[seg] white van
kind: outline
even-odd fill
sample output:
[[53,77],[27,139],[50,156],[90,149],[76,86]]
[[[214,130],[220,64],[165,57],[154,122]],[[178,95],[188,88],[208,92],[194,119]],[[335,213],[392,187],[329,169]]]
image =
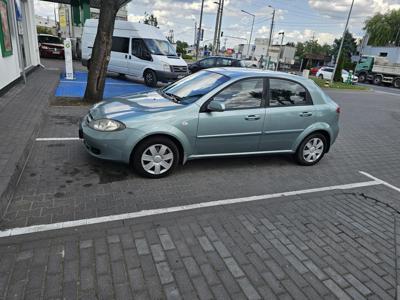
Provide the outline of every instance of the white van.
[[[116,20],[112,40],[112,45],[111,58],[108,67],[108,71],[115,72],[124,75],[130,75],[139,78],[144,78],[146,86],[156,86],[158,81],[165,82],[173,81],[182,78],[188,74],[188,67],[186,62],[178,55],[173,47],[158,28],[144,24]],[[97,31],[98,19],[88,19],[85,23],[82,38],[82,64],[89,67],[93,46]]]

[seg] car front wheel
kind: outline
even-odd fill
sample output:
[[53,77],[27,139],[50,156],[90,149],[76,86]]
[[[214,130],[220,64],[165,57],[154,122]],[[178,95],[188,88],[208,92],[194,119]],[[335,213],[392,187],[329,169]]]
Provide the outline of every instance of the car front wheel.
[[323,79],[323,75],[321,73],[318,77],[319,79]]
[[154,137],[146,140],[139,144],[133,155],[133,166],[136,172],[145,177],[154,178],[159,178],[164,177],[171,173],[176,167],[179,161],[179,152],[175,143],[166,137]]
[[327,148],[327,141],[324,135],[318,133],[314,133],[316,134],[312,134],[304,139],[298,148],[297,153],[296,151],[295,157],[298,163],[302,165],[309,166],[313,165],[317,163],[321,160],[325,153]]
[[157,85],[157,77],[155,72],[151,70],[146,70],[144,73],[144,80],[146,85],[150,87],[156,87]]

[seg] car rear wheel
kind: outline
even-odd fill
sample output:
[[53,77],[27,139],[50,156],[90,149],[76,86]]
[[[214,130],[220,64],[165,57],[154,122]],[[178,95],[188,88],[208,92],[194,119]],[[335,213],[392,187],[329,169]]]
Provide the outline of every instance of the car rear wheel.
[[133,167],[138,174],[145,177],[154,178],[159,178],[164,177],[171,173],[176,167],[179,161],[179,152],[175,143],[166,137],[154,137],[146,140],[139,144],[133,155]]
[[310,135],[303,140],[298,149],[295,155],[297,162],[301,165],[309,166],[313,165],[317,163],[321,160],[325,153],[327,148],[327,140],[324,135],[319,133],[315,133]]
[[323,75],[321,73],[318,77],[319,79],[323,79]]
[[146,70],[144,73],[144,80],[146,85],[150,87],[156,87],[157,83],[157,77],[154,71],[152,70]]

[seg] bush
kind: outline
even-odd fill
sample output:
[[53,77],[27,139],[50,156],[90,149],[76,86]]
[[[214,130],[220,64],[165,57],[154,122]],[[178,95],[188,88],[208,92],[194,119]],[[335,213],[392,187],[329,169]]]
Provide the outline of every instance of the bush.
[[193,57],[191,55],[183,54],[182,53],[182,58],[185,59],[192,60]]
[[336,71],[334,75],[334,81],[337,82],[341,82],[343,81],[342,76],[342,70],[344,66],[343,53],[342,53],[338,60],[337,65]]

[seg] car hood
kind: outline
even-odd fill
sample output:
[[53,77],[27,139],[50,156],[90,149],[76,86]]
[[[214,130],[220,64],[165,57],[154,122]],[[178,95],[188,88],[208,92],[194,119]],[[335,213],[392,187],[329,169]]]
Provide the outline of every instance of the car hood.
[[184,107],[184,105],[173,102],[169,99],[162,96],[157,91],[151,91],[151,92],[135,94],[121,98],[117,98],[101,102],[94,106],[90,111],[91,116],[95,119],[105,118],[114,119],[122,121],[130,117],[159,112],[175,110]]

